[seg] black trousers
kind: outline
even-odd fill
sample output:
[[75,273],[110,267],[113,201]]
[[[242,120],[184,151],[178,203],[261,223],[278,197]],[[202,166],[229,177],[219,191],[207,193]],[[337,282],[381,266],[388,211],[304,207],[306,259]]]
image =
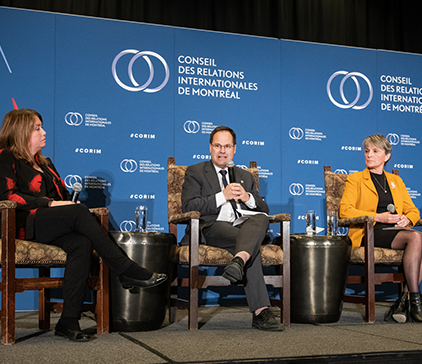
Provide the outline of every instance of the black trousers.
[[104,259],[110,269],[118,275],[125,271],[133,263],[118,246],[115,242],[110,239],[107,233],[84,205],[79,204],[65,206],[53,207],[41,209],[36,212],[34,223],[35,238],[33,240],[39,243],[57,246],[63,249],[67,254],[67,260],[64,277],[63,296],[64,300],[62,317],[80,318],[83,301],[85,296],[86,284],[89,276],[93,249]]
[[213,246],[225,249],[229,251],[234,255],[242,250],[248,252],[251,256],[245,266],[245,281],[244,283],[245,293],[250,311],[253,312],[260,308],[270,306],[270,303],[263,275],[261,254],[260,253],[260,248],[266,234],[269,224],[268,217],[262,214],[252,216],[242,224],[235,227],[231,223],[222,221],[216,221],[209,227],[202,229],[207,245]]

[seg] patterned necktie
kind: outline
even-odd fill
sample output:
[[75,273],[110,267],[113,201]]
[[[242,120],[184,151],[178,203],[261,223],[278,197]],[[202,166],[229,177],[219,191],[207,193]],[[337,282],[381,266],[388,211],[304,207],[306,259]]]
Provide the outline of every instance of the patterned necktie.
[[[220,170],[219,173],[221,173],[222,177],[222,179],[224,187],[227,187],[228,183],[226,177],[227,171],[225,170]],[[238,211],[237,210],[236,202],[232,199],[230,202],[234,211],[235,216],[237,219],[240,215]]]

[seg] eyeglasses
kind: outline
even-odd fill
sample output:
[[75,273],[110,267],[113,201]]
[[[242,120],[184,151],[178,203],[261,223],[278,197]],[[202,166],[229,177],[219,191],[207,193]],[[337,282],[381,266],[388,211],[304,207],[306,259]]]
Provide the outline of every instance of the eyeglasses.
[[211,144],[215,149],[222,150],[220,149],[231,150],[233,147],[234,146],[230,144],[224,145],[222,145],[217,143],[215,144]]

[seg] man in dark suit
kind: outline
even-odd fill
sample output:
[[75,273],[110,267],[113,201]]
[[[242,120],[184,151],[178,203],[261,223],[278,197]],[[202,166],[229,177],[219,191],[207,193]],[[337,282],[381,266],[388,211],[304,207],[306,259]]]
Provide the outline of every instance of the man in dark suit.
[[[210,136],[210,148],[211,160],[188,167],[186,171],[182,192],[182,212],[199,211],[201,215],[200,219],[201,243],[226,249],[236,256],[225,268],[223,276],[233,283],[243,281],[249,308],[253,315],[252,326],[257,329],[275,331],[281,331],[285,328],[275,317],[269,308],[270,304],[266,287],[263,276],[260,247],[269,225],[267,214],[269,210],[268,206],[258,194],[252,174],[242,169],[234,167],[235,181],[228,181],[227,162],[232,160],[236,150],[236,135],[231,128],[221,126],[214,129]],[[239,209],[266,213],[251,216],[239,225],[233,224],[239,216]],[[189,227],[188,228],[184,239],[188,239]]]

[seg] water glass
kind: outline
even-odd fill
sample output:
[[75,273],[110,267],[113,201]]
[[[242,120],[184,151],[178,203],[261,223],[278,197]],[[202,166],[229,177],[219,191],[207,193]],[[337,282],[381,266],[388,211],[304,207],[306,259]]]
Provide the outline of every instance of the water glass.
[[338,215],[336,211],[328,211],[327,214],[327,235],[330,236],[336,236],[338,231]]
[[136,217],[136,225],[135,232],[146,232],[147,230],[147,207],[145,206],[138,206],[135,211]]
[[306,229],[307,235],[315,235],[316,233],[316,214],[315,210],[308,210],[306,214]]

